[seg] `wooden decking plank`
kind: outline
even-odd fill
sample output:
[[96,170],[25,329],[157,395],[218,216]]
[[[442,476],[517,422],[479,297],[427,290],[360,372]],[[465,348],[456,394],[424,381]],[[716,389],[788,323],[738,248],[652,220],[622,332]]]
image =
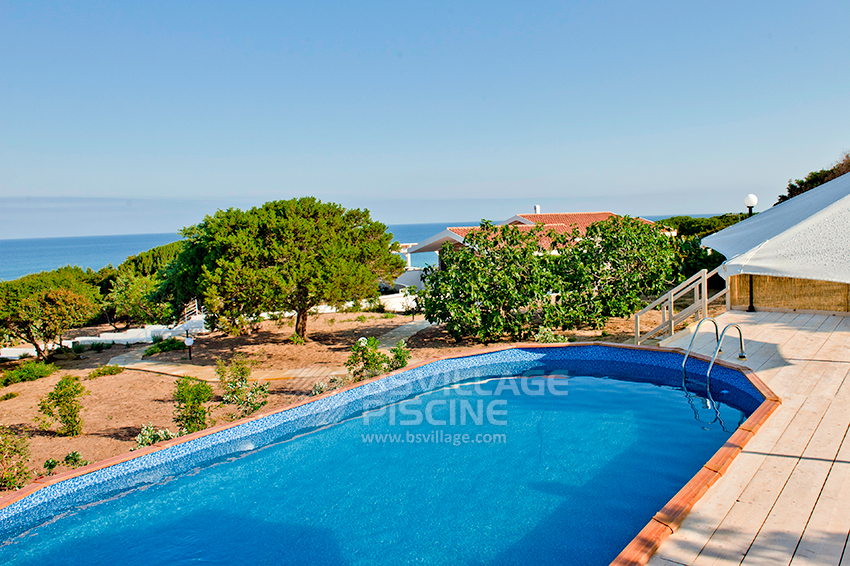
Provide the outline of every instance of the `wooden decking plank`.
[[769,514],[818,425],[829,402],[823,399],[807,399],[765,459],[752,479],[740,495],[726,516],[693,563],[697,565],[737,564],[743,560]]
[[807,510],[814,509],[846,434],[850,417],[850,386],[844,385],[830,403],[803,453],[742,564],[748,565],[771,564],[789,564],[811,516]]
[[832,467],[791,562],[792,566],[838,565],[845,550],[848,532],[850,528],[850,513],[847,508],[847,503],[850,499],[850,442],[845,435],[841,450]]
[[659,552],[660,557],[684,564],[691,564],[709,540],[752,479],[773,447],[792,421],[799,409],[799,404],[795,406],[786,404],[779,407],[776,411],[736,458],[725,474],[694,507],[691,513],[671,539],[662,546]]

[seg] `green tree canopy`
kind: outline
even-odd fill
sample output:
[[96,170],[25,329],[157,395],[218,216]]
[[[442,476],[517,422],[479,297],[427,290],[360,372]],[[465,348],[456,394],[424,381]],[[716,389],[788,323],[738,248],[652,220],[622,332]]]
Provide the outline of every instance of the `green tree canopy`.
[[324,203],[311,197],[283,201],[273,201],[247,211],[228,209],[206,217],[201,224],[183,229],[184,245],[176,260],[164,268],[164,281],[158,292],[159,297],[168,297],[176,309],[195,297],[203,300],[211,324],[233,334],[248,332],[263,312],[296,312],[296,334],[306,338],[308,312],[320,304],[338,305],[377,294],[379,280],[393,280],[403,269],[403,261],[391,252],[397,249],[384,224],[371,220],[368,210],[348,210],[334,203]]
[[137,276],[147,277],[155,275],[158,271],[166,266],[177,257],[182,249],[183,241],[177,241],[171,243],[155,247],[151,249],[129,257],[117,267],[119,273],[128,273]]
[[565,327],[588,326],[600,329],[610,317],[627,317],[644,305],[644,297],[663,292],[673,283],[678,261],[676,241],[660,232],[658,225],[648,224],[636,218],[612,216],[608,219],[592,224],[582,236],[576,230],[572,236],[556,235],[555,239],[559,254],[550,257],[552,269],[560,284],[561,292],[547,320],[550,325],[560,324]]
[[779,195],[776,204],[781,203],[834,179],[846,173],[850,172],[850,152],[846,152],[841,160],[828,169],[811,172],[803,179],[798,179],[794,181],[789,181],[785,195]]
[[0,338],[5,342],[23,341],[32,345],[41,359],[47,358],[43,346],[52,343],[59,344],[63,333],[70,328],[81,325],[92,320],[100,310],[100,297],[97,286],[87,281],[90,274],[78,268],[65,267],[52,271],[33,274],[8,282],[0,282]]
[[482,221],[479,228],[467,234],[461,247],[445,242],[440,253],[440,268],[426,267],[423,276],[425,287],[417,296],[417,301],[421,301],[427,320],[445,323],[447,331],[457,340],[469,335],[483,342],[490,342],[508,334],[519,339],[529,335],[532,320],[556,284],[543,259],[544,250],[538,241],[543,229],[542,224],[529,231],[522,231],[514,226],[493,226],[489,221]]

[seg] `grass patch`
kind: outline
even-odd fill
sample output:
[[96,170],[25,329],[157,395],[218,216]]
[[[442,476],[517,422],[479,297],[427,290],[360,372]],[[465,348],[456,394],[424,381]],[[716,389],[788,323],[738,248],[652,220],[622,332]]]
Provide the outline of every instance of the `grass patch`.
[[33,360],[25,362],[16,368],[5,372],[2,377],[2,387],[16,383],[28,381],[33,381],[48,376],[60,369],[53,364]]
[[143,357],[146,357],[163,352],[186,349],[187,347],[184,342],[172,337],[167,339],[157,341],[145,350]]
[[125,368],[121,366],[115,365],[105,365],[97,368],[89,373],[87,377],[88,379],[92,379],[103,376],[110,375],[114,375],[119,374],[123,372]]
[[0,396],[0,401],[4,401],[9,400],[18,396],[20,394],[17,392],[10,392]]

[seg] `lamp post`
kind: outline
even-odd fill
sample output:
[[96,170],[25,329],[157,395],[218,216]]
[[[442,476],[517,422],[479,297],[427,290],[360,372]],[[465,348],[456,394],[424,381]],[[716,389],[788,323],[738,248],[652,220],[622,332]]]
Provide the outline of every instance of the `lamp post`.
[[[743,201],[748,210],[748,218],[753,216],[753,208],[758,204],[758,199],[756,195],[752,194],[748,194]],[[753,294],[753,275],[749,274],[749,304],[747,312],[755,312]]]
[[194,340],[190,335],[188,329],[186,332],[186,338],[184,342],[188,348],[188,353],[190,362],[192,359],[192,345],[194,344]]

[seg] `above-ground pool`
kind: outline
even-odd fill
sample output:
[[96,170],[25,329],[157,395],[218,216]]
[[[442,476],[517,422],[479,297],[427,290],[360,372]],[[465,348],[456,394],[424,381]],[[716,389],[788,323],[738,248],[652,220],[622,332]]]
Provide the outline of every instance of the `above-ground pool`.
[[735,429],[763,404],[766,394],[735,369],[719,365],[712,370],[710,396],[706,388],[704,359],[689,360],[687,390],[682,390],[681,353],[597,345],[515,348],[437,361],[371,381],[294,408],[147,449],[137,456],[27,492],[0,510],[0,562],[11,565],[56,562],[82,564],[464,564],[608,564],[652,521],[664,523],[662,508],[726,444]]

